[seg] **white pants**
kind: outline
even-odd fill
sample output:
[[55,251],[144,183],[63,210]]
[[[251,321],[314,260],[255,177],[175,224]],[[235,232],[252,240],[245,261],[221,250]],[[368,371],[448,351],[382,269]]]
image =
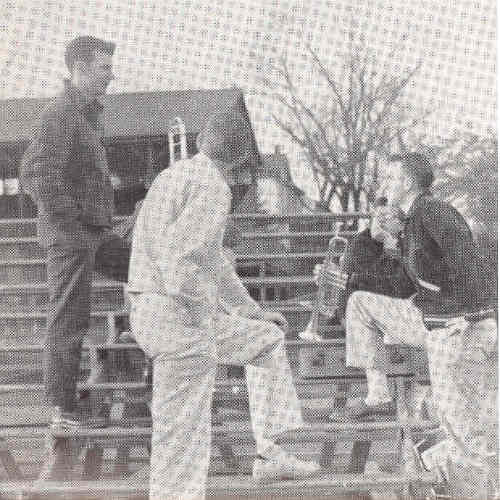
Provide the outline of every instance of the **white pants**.
[[217,363],[244,365],[252,364],[246,368],[252,426],[259,453],[265,453],[272,445],[274,435],[303,426],[300,404],[293,384],[291,371],[286,357],[283,332],[273,324],[216,312],[213,319],[207,318],[204,323],[195,325],[179,321],[180,315],[169,298],[153,294],[139,294],[131,297],[131,326],[139,345],[153,359],[153,376],[152,413],[153,425],[150,482],[150,500],[204,499],[211,446],[211,407]]
[[492,461],[487,452],[487,444],[497,443],[496,406],[498,384],[488,384],[488,378],[496,378],[495,363],[493,353],[496,348],[496,321],[489,319],[470,324],[454,329],[436,329],[428,332],[423,323],[421,312],[410,299],[397,299],[366,292],[354,292],[348,301],[346,313],[346,365],[367,369],[371,368],[384,371],[388,361],[384,344],[400,343],[426,347],[428,356],[430,377],[434,403],[441,423],[450,438],[449,463],[450,486],[452,490],[452,498],[486,498],[487,478]]

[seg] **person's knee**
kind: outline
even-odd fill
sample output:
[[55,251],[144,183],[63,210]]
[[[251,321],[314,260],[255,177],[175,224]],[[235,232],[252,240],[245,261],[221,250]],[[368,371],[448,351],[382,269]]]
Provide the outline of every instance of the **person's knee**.
[[360,291],[354,291],[348,299],[346,309],[346,322],[350,321],[357,313],[364,299],[364,292]]

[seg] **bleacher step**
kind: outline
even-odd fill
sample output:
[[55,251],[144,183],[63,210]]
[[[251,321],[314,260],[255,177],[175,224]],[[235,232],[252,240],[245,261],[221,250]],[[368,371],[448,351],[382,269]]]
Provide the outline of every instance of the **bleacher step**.
[[[21,265],[16,264],[12,265],[0,264],[0,272],[1,284],[0,293],[10,289],[19,288],[20,290],[33,289],[46,289],[47,285],[46,266],[44,262],[27,261]],[[279,276],[244,276],[240,278],[245,286],[275,286],[298,285],[315,285],[315,280],[313,276],[309,275],[283,275]],[[93,287],[113,287],[117,289],[123,288],[123,283],[103,280],[99,280],[99,275],[95,274]]]
[[[207,484],[207,497],[212,499],[221,498],[245,498],[249,499],[280,498],[331,498],[333,494],[345,492],[375,491],[385,492],[403,489],[410,484],[424,485],[431,484],[435,481],[434,475],[429,473],[418,475],[390,474],[334,474],[322,472],[310,478],[302,480],[293,480],[265,483],[257,483],[251,476],[235,475],[209,477]],[[43,495],[62,495],[66,498],[77,495],[84,495],[88,498],[131,498],[139,496],[147,497],[149,489],[146,483],[141,484],[132,480],[85,481],[74,481],[65,483],[51,482],[35,485],[28,482],[7,482],[0,485],[0,494],[16,494],[20,492],[32,493],[36,492]]]

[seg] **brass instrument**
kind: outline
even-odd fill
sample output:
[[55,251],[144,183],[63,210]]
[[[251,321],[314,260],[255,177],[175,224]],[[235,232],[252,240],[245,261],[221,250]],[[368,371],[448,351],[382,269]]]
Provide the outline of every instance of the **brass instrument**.
[[331,317],[334,313],[344,293],[345,294],[348,276],[339,271],[347,245],[347,241],[344,237],[334,236],[329,242],[327,254],[318,277],[318,291],[313,306],[311,319],[305,331],[299,333],[299,337],[304,340],[322,341],[322,337],[319,334],[319,318],[320,314]]

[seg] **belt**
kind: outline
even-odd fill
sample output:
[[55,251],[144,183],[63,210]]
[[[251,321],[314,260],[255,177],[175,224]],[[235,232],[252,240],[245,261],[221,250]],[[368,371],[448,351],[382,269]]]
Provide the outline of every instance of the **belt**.
[[482,310],[468,313],[458,316],[452,317],[448,316],[446,317],[432,316],[424,317],[424,323],[427,329],[430,330],[441,328],[457,327],[461,325],[466,326],[466,324],[473,324],[488,319],[496,319],[496,310],[492,309]]

